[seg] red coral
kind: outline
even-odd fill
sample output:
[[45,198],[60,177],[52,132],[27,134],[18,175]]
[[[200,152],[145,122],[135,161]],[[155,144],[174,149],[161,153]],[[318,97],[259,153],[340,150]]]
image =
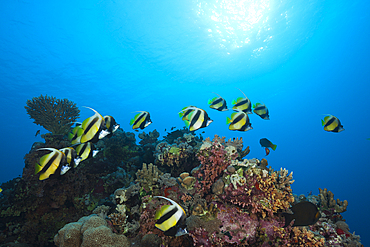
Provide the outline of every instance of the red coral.
[[225,150],[224,146],[218,142],[213,142],[211,147],[200,150],[197,155],[198,160],[201,162],[201,167],[198,171],[193,174],[199,180],[195,184],[196,189],[203,195],[208,193],[211,189],[212,184],[221,176],[223,171],[231,164],[231,160],[235,159],[236,155],[230,157]]

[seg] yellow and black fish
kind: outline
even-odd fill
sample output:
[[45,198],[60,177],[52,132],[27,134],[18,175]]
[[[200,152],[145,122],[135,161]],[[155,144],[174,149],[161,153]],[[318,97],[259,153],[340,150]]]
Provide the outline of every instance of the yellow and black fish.
[[105,124],[106,128],[109,133],[110,134],[114,133],[120,126],[115,120],[112,116],[106,115],[108,116],[104,116]]
[[184,120],[189,120],[189,114],[196,109],[198,109],[197,107],[190,105],[192,106],[185,107],[182,109],[183,110],[179,112],[179,116],[183,119],[182,120],[186,121]]
[[94,144],[91,142],[85,142],[87,143],[82,143],[76,146],[75,148],[77,155],[81,158],[80,162],[81,162],[89,158],[93,157],[97,156],[95,155],[100,151],[95,150]]
[[210,106],[210,108],[215,109],[219,111],[227,111],[228,109],[227,110],[227,105],[225,99],[224,99],[220,96],[217,94],[219,97],[215,97],[212,99],[208,101],[208,103]]
[[226,123],[229,124],[229,128],[230,130],[241,131],[247,131],[253,129],[251,126],[251,124],[248,115],[242,111],[237,111],[239,112],[232,113],[231,118],[227,117],[227,119]]
[[154,196],[154,198],[161,198],[169,201],[173,205],[164,205],[156,212],[155,217],[156,222],[155,225],[157,228],[163,231],[165,235],[170,236],[180,236],[188,233],[186,229],[186,224],[185,220],[186,218],[186,214],[183,208],[178,204],[174,201],[168,198],[161,196]]
[[186,127],[188,127],[190,131],[195,131],[201,128],[207,127],[213,120],[210,119],[207,113],[207,112],[202,109],[198,108],[193,108],[193,109],[188,115],[188,120],[184,120]]
[[150,125],[152,122],[150,118],[150,116],[149,112],[145,111],[138,111],[139,113],[130,121],[130,125],[132,125],[132,129],[137,130],[138,128],[143,129]]
[[37,150],[48,150],[52,152],[41,157],[39,163],[35,163],[35,174],[40,173],[39,180],[43,180],[49,178],[51,174],[55,174],[56,170],[61,170],[62,167],[68,164],[67,162],[67,158],[64,153],[59,150],[52,148],[41,148]]
[[330,116],[326,116],[322,122],[322,126],[324,126],[324,130],[330,132],[336,132],[336,133],[340,132],[344,130],[343,126],[341,124],[340,120],[336,117],[332,115],[328,115]]
[[81,125],[77,125],[79,126],[75,126],[72,130],[72,132],[68,134],[68,138],[71,142],[71,144],[76,144],[81,142],[81,137],[83,133],[83,128],[82,130]]
[[78,156],[76,150],[71,147],[67,147],[65,148],[59,149],[60,151],[64,153],[67,159],[67,161],[68,165],[63,166],[61,169],[61,175],[65,174],[68,170],[72,168],[76,168],[79,164],[82,158]]
[[321,215],[315,204],[312,203],[308,201],[302,201],[292,206],[290,209],[293,213],[293,214],[286,213],[282,213],[285,218],[285,223],[284,227],[286,227],[290,224],[292,220],[295,220],[292,226],[306,226],[315,224],[321,216]]
[[95,110],[89,107],[85,107],[94,111],[95,113],[94,115],[86,119],[82,122],[81,129],[79,129],[77,135],[81,137],[80,142],[83,143],[91,141],[95,143],[110,133],[106,130],[105,123],[105,121],[103,117]]
[[254,110],[252,111],[263,119],[265,120],[269,120],[269,112],[266,106],[262,103],[257,103],[253,105]]
[[233,100],[232,104],[234,105],[232,109],[236,111],[242,111],[247,114],[252,114],[251,107],[251,102],[246,96],[243,91],[242,91],[239,89],[243,94],[246,97],[244,98],[240,97],[235,100]]

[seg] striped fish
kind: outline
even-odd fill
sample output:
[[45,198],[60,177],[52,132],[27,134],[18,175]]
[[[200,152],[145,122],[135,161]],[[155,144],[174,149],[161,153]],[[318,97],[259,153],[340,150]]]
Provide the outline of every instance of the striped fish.
[[67,159],[67,164],[69,165],[62,166],[61,171],[61,175],[65,174],[68,170],[72,168],[76,168],[80,162],[81,161],[81,157],[78,156],[76,150],[71,147],[65,147],[67,148],[60,149],[58,150],[64,153]]
[[242,111],[247,114],[252,114],[251,109],[251,102],[246,96],[243,91],[242,91],[239,89],[243,94],[246,97],[244,98],[240,97],[235,100],[233,100],[232,104],[234,105],[232,109],[236,111]]
[[131,118],[130,124],[134,130],[139,131],[136,129],[143,129],[150,125],[152,122],[150,118],[150,116],[149,112],[145,111],[137,111],[139,112],[132,120]]
[[77,135],[81,135],[81,138],[80,143],[83,143],[91,141],[95,143],[96,142],[100,139],[104,138],[107,134],[109,134],[107,130],[106,132],[105,122],[104,118],[95,110],[89,107],[85,107],[90,109],[96,113],[92,116],[84,120],[81,126],[82,130],[81,129],[79,130]]
[[212,99],[208,101],[208,103],[210,106],[210,108],[220,111],[226,111],[228,110],[227,107],[226,101],[220,96],[217,94],[220,97],[215,97]]
[[266,106],[262,103],[257,103],[253,105],[254,110],[252,111],[263,119],[265,120],[269,120],[269,112]]
[[229,124],[229,128],[230,130],[241,131],[247,131],[251,129],[252,129],[251,124],[249,118],[247,114],[241,111],[237,111],[239,112],[232,113],[231,118],[227,118],[227,124]]
[[108,132],[109,132],[109,135],[113,134],[120,126],[115,120],[112,116],[106,115],[108,116],[104,116],[105,124],[106,127]]
[[188,127],[190,131],[195,131],[201,128],[207,127],[213,120],[210,119],[207,113],[207,112],[202,109],[198,108],[194,108],[189,114],[188,116],[188,120],[184,120],[186,127]]
[[322,126],[324,126],[324,130],[329,132],[333,132],[337,133],[343,131],[344,129],[342,125],[341,124],[340,120],[336,117],[332,115],[328,115],[330,116],[326,116],[322,122]]
[[180,236],[188,233],[186,229],[186,225],[185,221],[186,217],[186,213],[182,207],[174,201],[168,198],[161,196],[155,196],[152,198],[161,198],[171,202],[172,205],[165,205],[160,208],[156,213],[155,218],[156,221],[155,226],[159,229],[163,231],[165,235],[170,236]]
[[44,180],[50,177],[51,174],[53,174],[64,166],[68,164],[67,159],[64,153],[54,148],[39,148],[41,149],[37,149],[37,151],[42,150],[47,150],[52,152],[50,153],[45,155],[40,158],[39,163],[35,163],[35,174],[40,173],[39,180]]
[[89,158],[93,157],[97,156],[95,155],[100,151],[94,150],[95,148],[92,142],[88,142],[86,143],[82,143],[76,146],[75,150],[76,150],[77,155],[81,158],[80,162],[81,162]]
[[184,120],[189,120],[189,114],[196,109],[198,109],[197,107],[193,106],[187,106],[189,107],[185,107],[182,109],[183,110],[179,112],[179,116],[183,119],[182,120],[186,121]]

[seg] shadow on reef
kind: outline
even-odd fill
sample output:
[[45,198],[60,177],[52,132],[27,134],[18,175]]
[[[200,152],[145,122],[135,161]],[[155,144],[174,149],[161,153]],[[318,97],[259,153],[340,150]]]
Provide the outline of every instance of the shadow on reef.
[[[212,140],[196,136],[185,129],[173,131],[158,142],[158,131],[139,134],[140,142],[137,146],[134,134],[118,129],[112,137],[101,140],[96,145],[99,152],[95,157],[82,162],[78,167],[62,176],[53,175],[48,179],[41,181],[34,174],[34,165],[44,152],[34,150],[43,147],[51,147],[60,148],[69,144],[63,136],[44,135],[45,143],[35,143],[25,158],[25,166],[22,177],[14,179],[2,185],[3,191],[0,198],[0,242],[9,244],[15,241],[33,246],[215,246],[361,246],[360,237],[350,232],[349,228],[340,214],[346,210],[348,201],[334,200],[334,195],[326,189],[319,191],[320,195],[297,196],[292,193],[291,185],[294,181],[291,173],[284,169],[276,171],[267,165],[267,160],[245,159],[250,147],[244,148],[242,139],[226,140],[217,136]],[[155,213],[165,202],[152,196],[163,196],[178,202],[187,214],[186,223],[189,234],[178,237],[167,236],[155,226]],[[288,226],[284,228],[285,220],[280,213],[289,211],[290,206],[305,200],[314,203],[320,209],[321,217],[314,225],[298,227]]]

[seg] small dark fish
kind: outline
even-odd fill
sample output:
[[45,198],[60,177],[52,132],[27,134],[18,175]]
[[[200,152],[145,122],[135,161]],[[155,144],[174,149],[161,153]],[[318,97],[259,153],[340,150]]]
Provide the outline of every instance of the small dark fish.
[[261,140],[260,138],[260,142],[259,140],[261,146],[267,148],[272,148],[275,152],[277,145],[274,144],[266,138],[262,138]]
[[40,130],[37,130],[35,136],[35,137],[40,134]]
[[270,152],[269,148],[265,147],[266,157]]
[[163,130],[166,131],[166,129]]
[[328,115],[330,116],[326,116],[322,122],[322,126],[324,126],[324,130],[329,132],[333,132],[337,133],[343,131],[344,129],[342,125],[341,124],[340,120],[336,117],[332,115]]
[[171,127],[171,131],[175,129],[177,127]]
[[296,204],[291,207],[290,210],[294,213],[292,214],[286,213],[282,213],[285,218],[285,223],[284,227],[288,226],[291,222],[293,220],[295,220],[293,224],[293,226],[306,226],[315,224],[321,216],[321,215],[315,204],[312,203],[308,201],[303,201],[301,202]]

